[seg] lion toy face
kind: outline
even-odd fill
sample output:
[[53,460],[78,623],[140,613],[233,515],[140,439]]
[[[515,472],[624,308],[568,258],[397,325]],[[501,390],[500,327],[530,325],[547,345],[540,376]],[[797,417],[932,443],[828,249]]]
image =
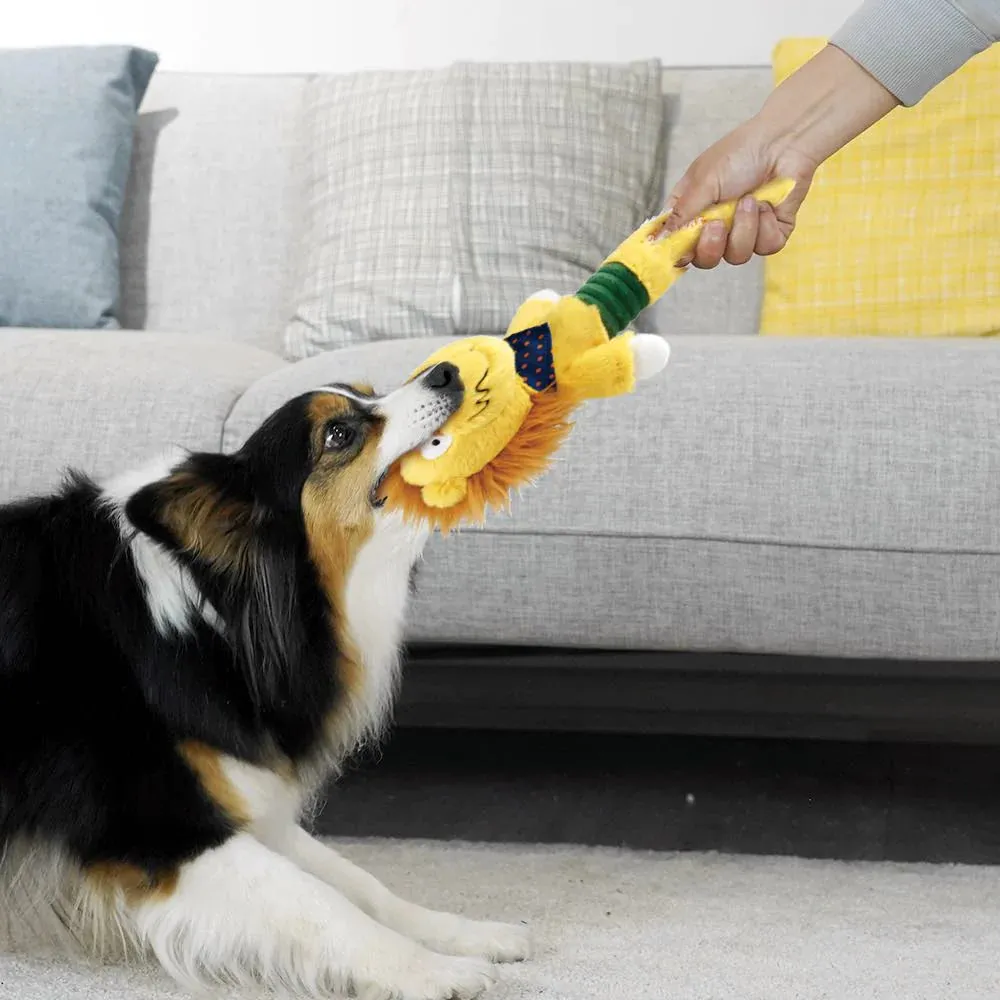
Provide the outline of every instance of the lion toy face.
[[431,356],[411,378],[441,362],[449,362],[457,368],[465,393],[462,405],[432,439],[420,449],[405,456],[400,463],[400,474],[406,483],[420,488],[424,502],[433,507],[452,507],[466,496],[468,479],[494,459],[513,438],[532,405],[529,392],[516,374],[514,353],[504,340],[483,336],[466,338],[447,345]]

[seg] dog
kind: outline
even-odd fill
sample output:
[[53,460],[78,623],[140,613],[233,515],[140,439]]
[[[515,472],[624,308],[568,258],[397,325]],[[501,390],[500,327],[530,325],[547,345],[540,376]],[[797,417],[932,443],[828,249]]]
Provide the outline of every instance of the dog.
[[458,369],[443,363],[381,397],[367,387],[323,386],[283,404],[234,454],[185,453],[103,484],[74,472],[57,494],[0,508],[0,907],[13,921],[54,928],[69,942],[105,954],[121,950],[151,953],[182,987],[258,987],[310,997],[346,994],[369,1000],[439,1000],[476,997],[495,980],[495,964],[528,956],[529,932],[521,925],[474,921],[408,903],[308,833],[301,822],[324,785],[358,746],[378,738],[386,726],[398,678],[404,616],[412,573],[429,533],[385,508],[379,485],[393,462],[431,437],[463,401]]

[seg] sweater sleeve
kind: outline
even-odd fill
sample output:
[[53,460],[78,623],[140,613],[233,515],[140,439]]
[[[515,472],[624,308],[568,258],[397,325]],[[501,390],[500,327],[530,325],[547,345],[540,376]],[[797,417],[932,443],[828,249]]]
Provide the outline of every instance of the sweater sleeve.
[[925,94],[975,55],[1000,39],[1000,0],[866,0],[829,40],[844,51],[876,78],[906,106],[916,104]]

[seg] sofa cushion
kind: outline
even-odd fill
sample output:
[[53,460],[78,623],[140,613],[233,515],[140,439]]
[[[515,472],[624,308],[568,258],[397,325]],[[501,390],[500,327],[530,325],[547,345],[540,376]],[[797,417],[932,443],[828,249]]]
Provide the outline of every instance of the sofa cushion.
[[[772,88],[771,72],[765,67],[745,68],[719,67],[712,68],[666,69],[663,75],[667,124],[666,195],[694,159],[710,145],[757,112]],[[763,259],[754,256],[747,264],[734,267],[724,263],[709,271],[692,268],[659,300],[652,305],[637,324],[669,336],[677,334],[757,335],[763,286]]]
[[137,122],[131,174],[122,221],[122,322],[127,328],[174,331],[237,340],[280,353],[282,332],[289,316],[289,280],[301,210],[297,165],[304,153],[300,117],[305,76],[162,72],[154,76]]
[[540,63],[460,64],[453,69],[460,92],[457,157],[450,208],[459,284],[455,323],[462,334],[492,334],[504,330],[522,301],[544,287],[571,294],[584,282],[621,240],[661,207],[665,157],[665,121],[660,62],[651,60],[623,65]]
[[[897,108],[819,166],[809,194],[798,213],[795,235],[785,250],[767,261],[761,333],[779,335],[982,336],[1000,334],[1000,185],[997,178],[1000,161],[1000,46],[994,46],[971,59],[913,107]],[[826,45],[824,39],[785,39],[775,48],[775,80],[779,83]]]
[[413,638],[429,640],[898,657],[1000,658],[1000,519],[996,517],[998,469],[995,432],[1000,415],[1000,356],[990,343],[863,340],[781,341],[736,337],[672,338],[671,367],[631,397],[588,404],[552,473],[515,503],[513,515],[431,548],[413,615]]
[[560,533],[556,528],[546,533],[469,532],[446,540],[433,538],[417,575],[416,596],[408,614],[408,640],[414,643],[784,654],[826,657],[995,661],[1000,659],[1000,613],[996,596],[1000,580],[1000,554],[846,548],[721,539]]
[[638,64],[459,64],[440,70],[381,72],[316,78],[308,84],[308,130],[314,140],[306,165],[306,221],[294,315],[286,333],[286,355],[295,358],[371,340],[502,331],[522,300],[543,286],[574,291],[616,244],[661,204],[664,123],[659,64],[652,61]]
[[69,465],[99,477],[129,469],[171,446],[213,450],[220,449],[224,419],[245,389],[261,377],[284,365],[280,358],[256,348],[192,336],[117,331],[91,332],[0,329],[0,448],[0,502],[54,488]]
[[[773,652],[825,655],[963,658],[1000,658],[1000,520],[996,516],[998,466],[994,430],[1000,420],[1000,354],[983,341],[911,342],[865,339],[781,342],[757,337],[677,337],[668,370],[629,397],[588,403],[551,473],[515,501],[513,517],[493,517],[486,527],[431,541],[410,620],[410,638],[422,641]],[[396,383],[443,341],[378,343],[306,360],[261,379],[235,406],[226,427],[226,446],[233,449],[279,402],[328,380],[371,381],[383,389]]]
[[119,278],[118,226],[125,194],[136,112],[158,59],[154,53],[122,46],[53,48],[0,51],[0,326],[96,328],[118,326]]
[[[312,138],[302,126],[303,95],[310,77],[304,74],[254,75],[157,71],[150,84],[137,123],[132,169],[122,219],[122,321],[126,327],[200,333],[282,350],[284,331],[292,312],[303,211],[299,176]],[[704,145],[757,111],[772,84],[769,68],[665,69],[668,181],[672,183]],[[691,272],[641,319],[670,333],[757,333],[761,275],[756,263]],[[398,338],[411,332],[402,325],[391,332]]]

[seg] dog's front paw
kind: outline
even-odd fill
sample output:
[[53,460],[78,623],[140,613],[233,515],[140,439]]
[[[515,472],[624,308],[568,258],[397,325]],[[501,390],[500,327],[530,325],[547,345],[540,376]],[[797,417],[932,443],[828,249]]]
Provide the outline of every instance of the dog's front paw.
[[479,958],[443,956],[422,949],[420,954],[390,982],[373,985],[357,991],[358,1000],[474,1000],[496,982],[495,971],[489,962]]
[[527,959],[531,953],[531,936],[528,927],[497,922],[462,920],[439,946],[449,954],[483,957],[494,962],[515,962]]

